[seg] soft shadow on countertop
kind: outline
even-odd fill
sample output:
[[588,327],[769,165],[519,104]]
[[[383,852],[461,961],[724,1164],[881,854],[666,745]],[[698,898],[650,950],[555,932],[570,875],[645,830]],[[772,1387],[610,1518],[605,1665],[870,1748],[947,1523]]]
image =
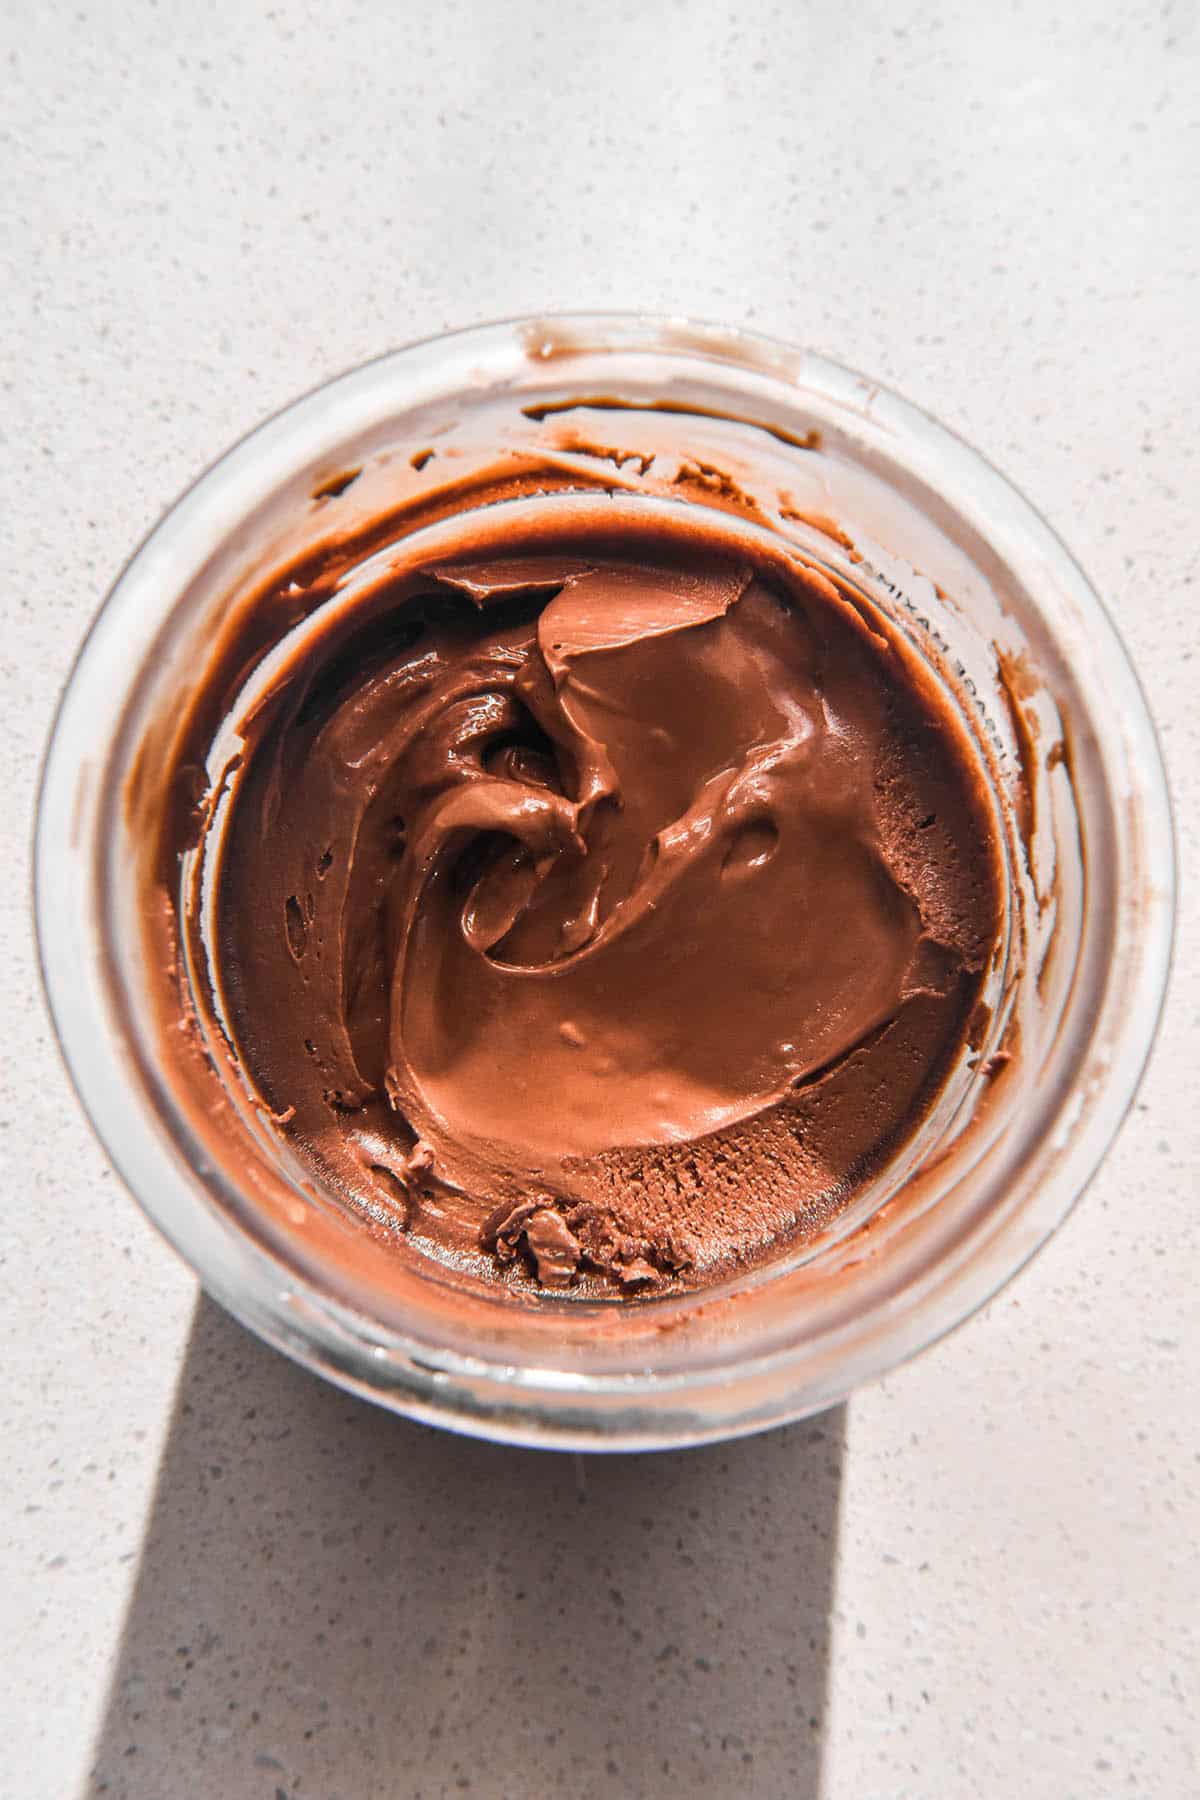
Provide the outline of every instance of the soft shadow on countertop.
[[257,1342],[206,1299],[196,1313],[86,1794],[116,1800],[211,1796],[229,1800],[436,1800],[436,1796],[744,1796],[815,1800],[819,1781],[844,1426],[844,1411],[736,1444],[670,1454],[582,1458],[484,1445],[406,1423],[335,1391]]

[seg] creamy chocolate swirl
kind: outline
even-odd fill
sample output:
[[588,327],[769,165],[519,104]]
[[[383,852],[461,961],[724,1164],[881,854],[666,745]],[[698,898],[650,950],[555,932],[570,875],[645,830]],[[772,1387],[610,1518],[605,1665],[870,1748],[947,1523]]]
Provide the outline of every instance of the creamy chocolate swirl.
[[508,1279],[632,1292],[715,1276],[823,1221],[921,1120],[961,1044],[996,933],[996,861],[961,731],[887,629],[817,570],[742,562],[690,534],[662,532],[598,546],[584,537],[410,569],[327,620],[319,610],[297,632],[238,725],[244,746],[207,853],[213,986],[244,1070],[286,1134],[348,1200],[380,1209],[427,1253],[472,1256]]

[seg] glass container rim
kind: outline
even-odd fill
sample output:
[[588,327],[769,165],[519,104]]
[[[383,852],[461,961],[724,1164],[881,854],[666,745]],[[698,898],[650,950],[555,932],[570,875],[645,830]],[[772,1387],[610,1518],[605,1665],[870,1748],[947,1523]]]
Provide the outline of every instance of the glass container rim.
[[[818,1410],[944,1336],[985,1304],[1044,1245],[1083,1193],[1131,1105],[1156,1033],[1169,972],[1174,923],[1175,861],[1169,794],[1155,728],[1135,671],[1109,613],[1073,557],[1037,509],[966,441],[891,390],[815,352],[745,331],[686,318],[620,311],[519,317],[425,337],[322,382],[254,428],[208,467],[150,529],[117,577],[80,645],[59,701],[40,777],[34,845],[34,914],[43,988],[65,1064],[94,1131],[144,1211],[220,1302],[269,1342],[332,1380],[409,1416],[499,1441],[579,1449],[654,1448],[733,1437]],[[1030,545],[1050,560],[1096,634],[1090,646],[1120,698],[1145,860],[1154,871],[1155,897],[1134,944],[1126,917],[1114,926],[1129,978],[1112,1053],[1102,1072],[1103,1095],[1050,1171],[965,1260],[933,1269],[878,1309],[823,1339],[824,1370],[804,1376],[812,1342],[694,1380],[648,1373],[603,1377],[478,1363],[449,1352],[443,1357],[335,1303],[205,1202],[202,1176],[187,1182],[157,1139],[143,1096],[124,1077],[120,1057],[95,1055],[113,1027],[103,1003],[103,943],[91,944],[94,901],[86,880],[67,879],[78,821],[80,770],[75,740],[110,678],[121,615],[157,588],[168,603],[184,583],[170,566],[201,553],[218,514],[249,475],[265,493],[324,439],[331,451],[373,388],[443,356],[453,377],[473,354],[482,366],[538,357],[542,343],[597,353],[615,351],[724,363],[758,384],[784,382],[842,409],[867,395],[900,446],[949,463],[976,501],[1014,506]]]

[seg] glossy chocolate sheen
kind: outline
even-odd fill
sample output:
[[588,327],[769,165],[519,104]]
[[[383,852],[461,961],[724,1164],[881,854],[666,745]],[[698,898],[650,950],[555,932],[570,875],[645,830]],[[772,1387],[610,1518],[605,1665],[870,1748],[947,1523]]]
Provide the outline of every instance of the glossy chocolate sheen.
[[[209,808],[210,963],[219,1012],[251,1086],[323,1183],[396,1233],[398,1255],[416,1250],[508,1284],[634,1295],[711,1281],[822,1226],[918,1128],[958,1054],[997,938],[998,857],[962,726],[887,627],[815,568],[740,559],[694,524],[599,541],[578,533],[407,569],[371,589],[363,605],[315,612],[237,727],[244,744],[222,809]],[[199,889],[183,934],[198,933]]]

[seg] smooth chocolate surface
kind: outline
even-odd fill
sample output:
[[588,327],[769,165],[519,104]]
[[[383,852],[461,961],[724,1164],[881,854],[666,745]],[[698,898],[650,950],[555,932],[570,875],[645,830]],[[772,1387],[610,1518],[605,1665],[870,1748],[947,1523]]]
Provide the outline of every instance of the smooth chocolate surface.
[[[207,875],[193,887],[183,935],[205,933],[215,1002],[246,1079],[322,1182],[412,1248],[511,1285],[630,1295],[711,1281],[815,1230],[915,1131],[961,1049],[997,931],[997,859],[962,730],[888,628],[815,568],[741,558],[689,521],[687,528],[531,540],[406,569],[364,589],[362,603],[316,608],[285,645],[238,728],[243,748],[221,797],[198,822]],[[262,617],[242,621],[243,643],[261,655]],[[213,667],[237,666],[228,644]]]

